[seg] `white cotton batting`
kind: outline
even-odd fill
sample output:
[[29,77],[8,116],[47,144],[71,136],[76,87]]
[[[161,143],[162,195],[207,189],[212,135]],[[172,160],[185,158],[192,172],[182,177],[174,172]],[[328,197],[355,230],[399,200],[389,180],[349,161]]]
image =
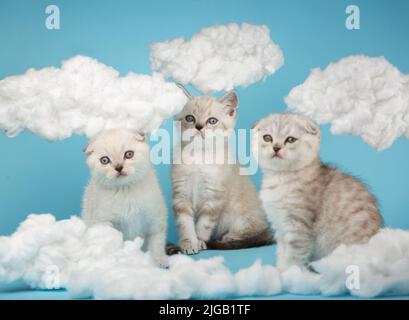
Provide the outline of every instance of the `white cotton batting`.
[[207,94],[224,90],[230,90],[238,86],[244,87],[261,80],[277,71],[284,63],[283,53],[279,46],[272,41],[268,27],[264,25],[253,25],[246,23],[240,24],[232,23],[227,25],[217,25],[208,27],[193,35],[191,39],[178,38],[171,40],[152,44],[150,58],[152,69],[185,85],[190,83],[202,92]]
[[379,150],[383,150],[391,146],[396,139],[403,135],[409,138],[409,75],[403,74],[383,57],[370,57],[360,55],[346,57],[335,63],[331,63],[323,70],[318,68],[314,69],[304,83],[292,89],[285,100],[290,110],[309,116],[320,124],[331,123],[331,133],[339,135],[351,135],[360,136],[367,144]]
[[183,93],[175,84],[164,81],[163,77],[158,74],[151,76],[129,72],[126,76],[120,76],[116,70],[99,62],[95,59],[84,56],[76,56],[62,63],[61,68],[49,67],[38,70],[30,69],[23,75],[13,76],[0,80],[0,129],[5,130],[7,135],[12,137],[27,129],[40,136],[50,140],[58,140],[67,138],[75,134],[84,135],[91,137],[103,130],[112,128],[121,127],[148,132],[155,130],[161,125],[163,121],[177,113],[182,109],[187,100]]
[[49,214],[30,215],[11,237],[0,237],[0,284],[6,284],[18,280],[22,280],[33,288],[45,288],[49,289],[66,288],[73,297],[94,297],[98,299],[176,299],[199,298],[220,298],[239,295],[270,295],[279,291],[278,274],[272,266],[262,266],[259,262],[234,274],[224,265],[222,257],[198,260],[182,255],[171,256],[169,270],[159,268],[149,254],[140,250],[143,242],[139,237],[134,241],[123,241],[121,233],[108,225],[94,226],[87,228],[82,220],[77,217],[59,221]]
[[77,298],[92,297],[99,299],[154,299],[223,298],[237,296],[267,296],[281,293],[337,295],[350,294],[355,296],[368,297],[391,295],[409,295],[409,232],[397,229],[383,229],[366,244],[347,246],[342,245],[327,257],[312,263],[312,268],[319,273],[313,273],[304,268],[294,266],[281,273],[274,267],[257,261],[251,266],[233,273],[225,266],[222,257],[196,260],[184,255],[170,256],[170,269],[160,269],[149,254],[141,250],[143,242],[139,237],[133,241],[123,241],[121,233],[110,226],[104,225],[87,227],[79,217],[58,221],[50,214],[29,215],[13,235],[0,237],[0,287],[4,287],[14,282],[23,282],[34,288],[52,289],[67,288],[70,295]]

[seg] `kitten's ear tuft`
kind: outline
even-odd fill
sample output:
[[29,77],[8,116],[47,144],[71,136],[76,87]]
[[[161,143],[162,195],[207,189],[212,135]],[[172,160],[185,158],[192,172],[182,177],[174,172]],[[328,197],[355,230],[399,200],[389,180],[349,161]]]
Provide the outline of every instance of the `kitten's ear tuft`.
[[229,91],[222,97],[218,99],[219,101],[229,107],[236,109],[238,108],[238,97],[235,91]]
[[311,119],[308,117],[304,116],[302,117],[303,127],[307,133],[312,135],[316,135],[320,134],[320,130],[317,124]]
[[135,131],[135,136],[136,140],[142,142],[146,140],[146,137],[144,133],[140,131]]
[[176,84],[184,93],[189,100],[192,100],[194,98],[192,94],[181,84],[180,83],[176,83]]
[[257,130],[259,130],[259,126],[261,122],[261,120],[259,120],[255,123],[254,123],[251,129],[259,131]]
[[90,143],[87,143],[83,148],[83,152],[85,153],[87,157],[91,155],[93,152],[93,150],[90,150]]
[[224,104],[228,111],[228,114],[231,116],[235,115],[235,113],[238,107],[238,97],[235,91],[230,91],[227,93],[222,97],[218,99],[218,101]]

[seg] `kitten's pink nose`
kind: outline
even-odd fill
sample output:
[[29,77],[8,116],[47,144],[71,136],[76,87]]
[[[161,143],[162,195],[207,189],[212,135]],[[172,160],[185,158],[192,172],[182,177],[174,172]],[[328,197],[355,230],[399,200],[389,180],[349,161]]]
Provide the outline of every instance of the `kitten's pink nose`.
[[201,124],[196,124],[195,128],[200,131],[203,127]]
[[277,154],[281,149],[282,148],[278,146],[274,146],[273,149]]
[[115,166],[115,170],[120,173],[123,169],[123,165],[119,165],[121,164]]

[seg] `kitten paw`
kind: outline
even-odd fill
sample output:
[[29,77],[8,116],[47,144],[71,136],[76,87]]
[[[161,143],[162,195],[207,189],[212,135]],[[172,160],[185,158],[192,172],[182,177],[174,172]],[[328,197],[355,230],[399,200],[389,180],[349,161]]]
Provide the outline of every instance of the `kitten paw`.
[[160,267],[165,269],[169,268],[169,260],[167,256],[166,255],[164,256],[160,255],[162,256],[155,256],[154,258],[157,263],[159,266]]
[[182,253],[190,255],[195,254],[197,254],[199,251],[207,249],[206,248],[206,243],[202,240],[197,240],[199,239],[193,240],[194,241],[187,239],[181,241],[180,246]]
[[206,250],[207,248],[206,242],[204,240],[200,240],[199,238],[198,243],[199,241],[199,246],[200,250]]
[[286,261],[281,260],[279,259],[277,263],[276,267],[279,272],[283,272],[290,268],[291,266],[291,264]]

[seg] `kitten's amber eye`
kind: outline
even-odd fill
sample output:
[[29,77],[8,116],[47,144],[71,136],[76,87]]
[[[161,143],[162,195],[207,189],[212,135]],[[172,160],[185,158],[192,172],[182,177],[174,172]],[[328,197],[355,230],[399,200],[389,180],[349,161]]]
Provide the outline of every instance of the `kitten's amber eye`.
[[106,165],[110,163],[110,161],[109,157],[105,156],[103,157],[101,157],[100,160],[101,164]]
[[191,123],[195,121],[195,117],[192,115],[186,115],[185,120],[189,123]]
[[130,151],[126,151],[124,155],[124,158],[129,159],[133,158],[134,154],[134,151],[128,150]]
[[297,138],[295,138],[291,136],[289,136],[285,141],[285,143],[293,143],[297,141]]
[[212,117],[208,119],[207,122],[212,125],[215,125],[218,121],[216,118]]
[[265,142],[272,142],[273,140],[272,136],[270,135],[264,135],[263,138]]

